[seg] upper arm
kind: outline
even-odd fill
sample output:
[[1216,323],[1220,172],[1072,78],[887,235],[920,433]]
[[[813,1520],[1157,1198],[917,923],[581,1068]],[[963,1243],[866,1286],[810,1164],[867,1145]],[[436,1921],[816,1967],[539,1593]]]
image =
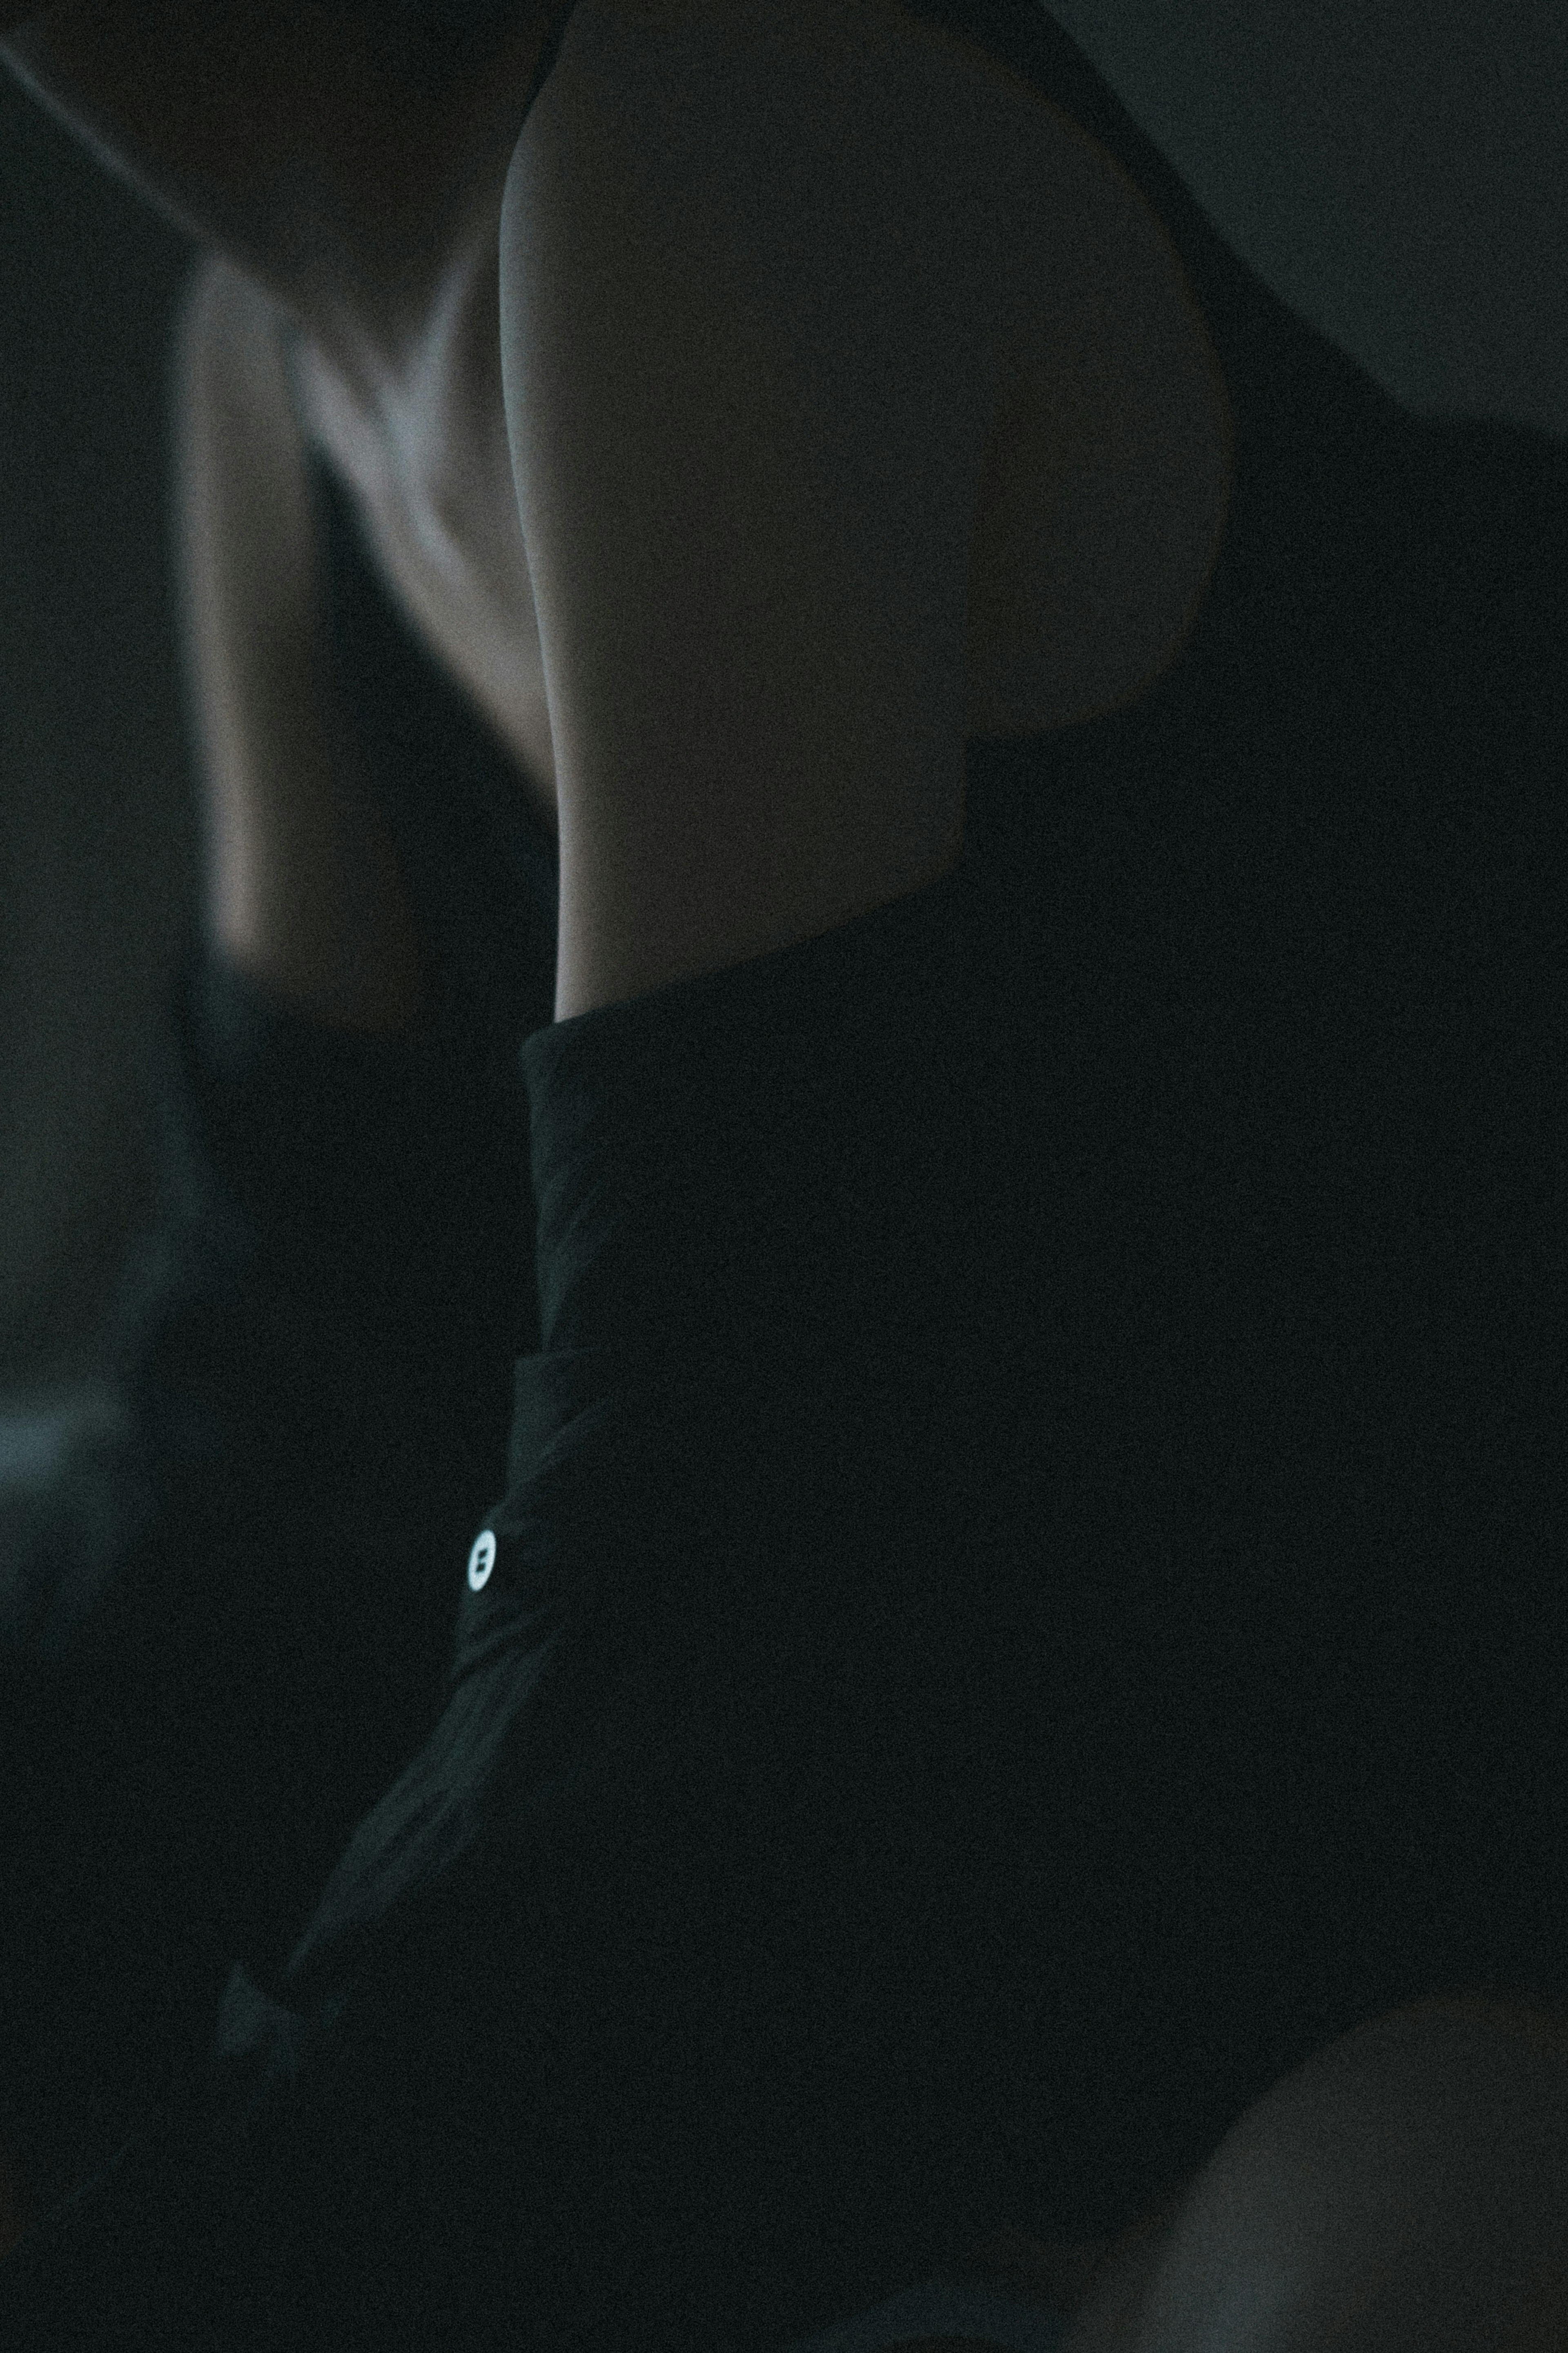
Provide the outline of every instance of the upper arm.
[[533,586],[557,767],[562,859],[558,1016],[810,937],[928,879],[953,845],[962,806],[967,564],[988,424],[993,364],[984,220],[966,206],[942,76],[924,53],[883,34],[876,10],[799,9],[794,0],[635,10],[623,0],[582,0],[519,143],[505,192],[500,281],[503,384],[517,495]]
[[175,322],[172,371],[174,539],[181,649],[202,756],[210,765],[236,756],[235,728],[268,724],[268,708],[286,700],[306,661],[315,588],[315,554],[306,457],[287,381],[280,315],[263,291],[220,257],[207,257],[195,269]]
[[420,987],[416,944],[391,848],[338,707],[322,628],[321,571],[306,448],[288,381],[282,314],[259,288],[219,259],[197,268],[176,322],[173,356],[174,530],[178,628],[187,712],[204,803],[206,913],[209,932],[230,956],[330,1018],[358,1027],[396,1026],[411,1016]]

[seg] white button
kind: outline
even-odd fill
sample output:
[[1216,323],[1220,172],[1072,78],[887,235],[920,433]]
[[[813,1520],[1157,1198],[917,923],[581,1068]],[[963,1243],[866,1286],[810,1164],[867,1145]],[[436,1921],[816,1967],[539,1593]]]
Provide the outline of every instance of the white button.
[[495,1561],[497,1547],[494,1533],[486,1528],[477,1538],[469,1555],[468,1566],[468,1581],[471,1589],[478,1591],[482,1588],[490,1576]]

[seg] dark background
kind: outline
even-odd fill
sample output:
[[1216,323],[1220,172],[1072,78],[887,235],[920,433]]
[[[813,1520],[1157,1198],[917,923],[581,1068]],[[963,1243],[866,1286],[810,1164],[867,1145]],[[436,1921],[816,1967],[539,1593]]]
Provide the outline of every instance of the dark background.
[[[0,1480],[27,1440],[27,1410],[75,1393],[126,1241],[150,1212],[150,1170],[137,1040],[157,1010],[197,880],[195,805],[172,638],[166,517],[166,363],[172,310],[194,253],[0,70]],[[1568,436],[1568,17],[1557,0],[1473,9],[1452,0],[1064,0],[1054,8],[1241,254],[1269,284],[1409,406],[1426,412],[1480,410]]]

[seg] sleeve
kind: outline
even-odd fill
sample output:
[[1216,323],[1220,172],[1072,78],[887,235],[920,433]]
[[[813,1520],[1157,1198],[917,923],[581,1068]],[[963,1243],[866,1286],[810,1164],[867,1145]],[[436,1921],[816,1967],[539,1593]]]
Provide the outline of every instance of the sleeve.
[[0,1819],[5,1896],[0,1926],[0,2144],[26,2149],[34,2194],[47,2200],[97,2140],[153,2096],[170,2040],[210,2022],[232,1951],[286,1955],[345,1836],[438,1719],[455,1604],[426,1567],[471,1522],[504,1461],[512,1356],[531,1328],[532,1275],[516,1232],[527,1183],[526,1101],[519,1085],[514,1116],[439,1039],[364,1039],[313,1023],[193,944],[177,969],[171,1006],[149,1039],[157,1193],[153,1219],[128,1257],[101,1341],[102,1374],[118,1415],[110,1442],[70,1457],[36,1504],[36,1535],[4,1559],[11,1636],[0,1660]]
[[967,1380],[955,1337],[983,1134],[963,1113],[985,1027],[965,1012],[973,981],[962,873],[801,947],[554,1025],[523,1045],[536,1202],[542,1346],[518,1361],[508,1488],[466,1550],[447,1709],[428,1744],[355,1831],[282,1972],[233,1971],[194,2125],[208,2183],[236,2168],[224,2227],[249,2234],[238,2267],[163,2263],[166,2277],[225,2276],[226,2346],[287,2306],[295,2346],[380,2340],[594,2346],[780,2345],[929,2272],[1005,2205],[1023,1986],[1007,1925],[1031,1894],[974,1733],[977,1655],[963,1629],[1000,1623],[978,1593],[991,1545],[982,1467],[1006,1377],[995,1341],[983,1378]]
[[[363,1448],[363,1401],[378,1390],[385,1417],[435,1412],[463,1444],[464,1418],[451,1409],[480,1366],[508,1366],[537,1321],[531,1273],[516,1229],[527,1188],[527,1100],[498,1093],[444,1031],[384,1039],[345,1033],[311,1020],[192,939],[178,963],[166,1010],[146,1039],[156,1197],[151,1219],[127,1252],[98,1343],[95,1369],[114,1407],[112,1441],[93,1459],[83,1449],[51,1497],[54,1544],[15,1544],[5,1564],[4,1639],[11,1651],[62,1660],[182,1473],[220,1464],[227,1491],[250,1473],[259,1497],[276,1489],[279,1465],[321,1454],[340,1483]],[[504,1446],[504,1409],[500,1439],[485,1434],[492,1462]]]

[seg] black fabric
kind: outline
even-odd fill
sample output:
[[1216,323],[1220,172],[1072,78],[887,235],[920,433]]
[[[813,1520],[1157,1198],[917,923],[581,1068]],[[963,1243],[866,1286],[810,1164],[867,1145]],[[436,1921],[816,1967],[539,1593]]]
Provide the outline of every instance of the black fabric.
[[280,1966],[350,1830],[439,1718],[455,1599],[440,1563],[466,1545],[504,1464],[514,1358],[538,1338],[526,1098],[514,1061],[517,1038],[552,1018],[555,847],[521,797],[511,758],[403,625],[369,565],[343,492],[319,476],[331,645],[359,745],[417,913],[430,1001],[414,1034],[377,1039],[323,1027],[212,953],[193,927],[146,1053],[159,1191],[156,1217],[124,1266],[100,1355],[125,1416],[113,1447],[66,1463],[54,1503],[55,1541],[3,1567],[25,1641],[0,1654],[0,1780],[8,1792],[0,1921],[0,2144],[26,2147],[46,2205],[160,2094],[174,2038],[210,2035],[217,1997],[236,1951]]
[[[533,997],[473,1015],[475,1037],[511,1039],[530,1127],[487,1199],[523,1196],[538,1279],[515,1352],[506,1460],[417,1566],[444,1598],[445,1699],[340,1847],[301,1935],[251,1941],[122,2160],[0,2274],[0,2318],[64,2346],[96,2280],[93,2345],[377,2346],[776,2347],[932,2270],[1004,2214],[1097,2236],[1163,2195],[1278,2073],[1363,2015],[1438,1988],[1489,1984],[1564,2002],[1563,1139],[1566,448],[1513,426],[1410,417],[1239,265],[1060,30],[1029,5],[974,1],[962,19],[1118,153],[1168,225],[1210,322],[1237,411],[1237,483],[1226,543],[1193,638],[1168,676],[1130,710],[1052,737],[970,747],[964,855],[940,884],[795,949],[552,1024],[545,930],[533,934]],[[476,855],[461,806],[438,864],[454,933],[492,883],[496,921],[542,922],[541,845]],[[310,1252],[286,1158],[258,1156],[252,1228]],[[415,1268],[363,1321],[381,1356],[427,1312]],[[311,1282],[377,1291],[374,1252],[331,1244]],[[497,976],[477,923],[470,1005]]]

